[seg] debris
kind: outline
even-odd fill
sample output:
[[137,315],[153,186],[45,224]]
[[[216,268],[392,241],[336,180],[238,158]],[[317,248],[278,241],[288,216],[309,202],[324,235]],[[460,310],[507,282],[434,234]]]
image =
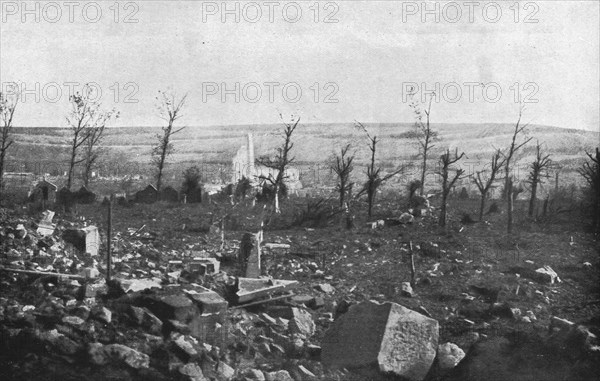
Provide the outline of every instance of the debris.
[[364,302],[350,308],[348,312],[337,319],[326,333],[322,342],[322,361],[327,366],[352,368],[361,367],[367,367],[374,363],[378,364],[379,370],[384,373],[390,372],[410,380],[422,380],[428,372],[435,358],[438,344],[439,326],[437,321],[394,303],[388,302],[382,304],[371,302]]
[[544,279],[546,283],[554,284],[556,280],[556,282],[560,283],[561,281],[556,272],[549,266],[545,266],[536,270],[536,274],[537,273],[542,275],[538,278],[540,279]]
[[400,223],[403,224],[411,224],[413,223],[415,218],[412,214],[408,213],[405,212],[404,214],[403,212],[399,218]]
[[410,282],[402,282],[401,287],[401,295],[407,297],[412,298],[413,296],[413,290],[411,286]]

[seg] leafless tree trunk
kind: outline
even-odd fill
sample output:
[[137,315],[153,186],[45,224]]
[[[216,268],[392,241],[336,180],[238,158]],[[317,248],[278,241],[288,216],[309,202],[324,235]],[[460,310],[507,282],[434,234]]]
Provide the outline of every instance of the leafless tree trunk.
[[442,202],[440,210],[439,225],[443,227],[446,227],[447,204],[447,199],[450,192],[455,183],[465,172],[463,169],[455,169],[454,177],[449,175],[452,170],[452,166],[464,157],[464,153],[459,154],[457,149],[452,157],[449,149],[447,149],[445,153],[441,156],[439,161],[440,165],[440,170],[438,173],[442,178]]
[[511,171],[512,169],[512,161],[516,152],[521,148],[532,140],[532,138],[526,138],[523,142],[519,143],[517,141],[519,135],[526,133],[527,124],[521,125],[523,111],[523,107],[520,108],[518,119],[514,128],[510,146],[509,147],[505,156],[504,171],[506,176],[505,181],[505,185],[503,193],[507,200],[508,211],[507,212],[508,217],[507,228],[508,233],[512,233],[513,219],[513,206],[514,202],[513,195],[513,183]]
[[482,178],[482,171],[477,172],[475,178],[474,176],[474,181],[479,190],[481,194],[481,198],[479,216],[480,222],[483,218],[483,215],[485,207],[486,198],[494,182],[504,163],[504,159],[502,159],[502,152],[498,149],[492,157],[490,173],[487,179]]
[[538,186],[542,181],[542,177],[548,177],[543,173],[551,165],[550,155],[543,155],[541,149],[539,141],[536,146],[536,157],[535,161],[531,165],[531,169],[528,180],[531,186],[531,194],[529,202],[528,216],[532,218],[536,202],[537,190]]
[[118,118],[119,114],[113,111],[104,113],[102,119],[99,119],[96,125],[87,127],[87,131],[85,133],[87,137],[84,150],[84,162],[83,181],[85,186],[88,187],[91,175],[98,159],[102,153],[100,146],[105,130],[107,122],[113,117]]
[[428,156],[430,152],[434,147],[433,142],[439,134],[431,128],[430,119],[432,101],[435,94],[431,94],[426,108],[423,108],[418,102],[414,100],[414,93],[413,95],[413,102],[410,104],[414,111],[416,118],[416,124],[419,134],[418,138],[420,146],[422,161],[421,180],[420,195],[424,195],[425,185],[425,181],[427,170],[427,166]]
[[357,195],[357,197],[366,192],[368,204],[368,216],[372,217],[372,210],[377,191],[384,182],[404,171],[404,167],[401,167],[390,174],[382,178],[380,176],[381,170],[380,166],[376,168],[375,162],[377,142],[378,142],[377,136],[371,136],[365,126],[359,122],[355,122],[357,128],[365,132],[369,142],[369,148],[371,152],[371,158],[369,166],[367,168],[367,180],[364,185],[362,190]]
[[339,195],[339,202],[340,208],[344,207],[346,196],[353,184],[350,181],[350,175],[353,169],[352,163],[354,159],[354,155],[349,155],[348,152],[351,146],[350,143],[341,149],[341,155],[336,156],[334,165],[331,167],[338,177],[338,181],[337,188]]
[[270,174],[268,178],[262,177],[272,184],[274,192],[275,213],[281,213],[279,202],[279,193],[286,177],[286,170],[290,164],[294,161],[295,157],[290,157],[290,152],[295,144],[291,140],[294,132],[300,121],[300,117],[296,118],[292,117],[291,123],[284,122],[284,128],[282,129],[284,141],[281,147],[277,148],[277,152],[274,157],[265,156],[257,159],[257,163],[266,167],[277,171],[276,175],[274,178]]
[[167,158],[173,151],[173,145],[171,141],[173,136],[185,128],[174,129],[175,122],[182,117],[181,112],[186,100],[187,96],[186,94],[177,102],[175,95],[163,91],[159,91],[159,96],[156,97],[159,111],[159,117],[168,124],[162,128],[162,133],[157,135],[157,145],[152,149],[153,163],[156,168],[156,188],[159,193],[161,190],[162,184],[163,172]]
[[600,151],[597,147],[595,154],[586,153],[591,162],[586,161],[578,171],[584,178],[587,182],[589,186],[591,194],[590,195],[592,203],[592,226],[597,233],[600,233]]
[[[87,160],[84,158],[79,158],[79,149],[86,143],[92,132],[101,127],[103,128],[110,119],[114,115],[114,111],[106,112],[100,110],[100,104],[90,100],[88,95],[89,90],[86,85],[86,90],[81,94],[78,93],[70,97],[71,110],[66,119],[72,131],[72,137],[69,142],[70,146],[70,152],[67,188],[71,189],[74,173],[75,166]],[[95,141],[92,148],[98,143]]]
[[0,92],[0,147],[0,191],[2,194],[5,186],[3,179],[4,174],[6,155],[7,152],[14,142],[12,139],[13,125],[13,119],[18,101],[18,94],[14,94],[14,99],[10,101],[9,96]]

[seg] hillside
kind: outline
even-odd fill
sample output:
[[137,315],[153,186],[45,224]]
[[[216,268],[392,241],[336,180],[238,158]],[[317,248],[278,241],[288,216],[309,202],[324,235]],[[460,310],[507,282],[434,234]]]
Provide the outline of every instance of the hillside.
[[[279,144],[278,125],[240,125],[232,126],[189,127],[177,135],[174,143],[175,151],[169,161],[177,172],[190,165],[209,165],[222,164],[226,168],[239,147],[245,143],[246,133],[253,132],[257,157],[271,152]],[[343,144],[352,143],[357,153],[356,164],[360,166],[366,165],[368,152],[363,133],[347,122],[346,124],[318,124],[300,125],[295,135],[294,154],[298,165],[308,165],[328,169],[328,162],[332,156]],[[431,157],[436,158],[445,147],[456,148],[467,153],[463,164],[472,172],[487,164],[488,159],[495,147],[504,147],[508,144],[513,126],[509,124],[441,124],[433,126],[440,134]],[[48,173],[55,168],[63,168],[66,164],[69,130],[57,128],[17,128],[15,136],[16,143],[9,155],[10,166],[8,170],[25,170],[38,172],[44,167]],[[552,159],[560,165],[568,181],[575,180],[574,171],[583,161],[584,153],[598,145],[598,133],[587,131],[535,125],[529,128],[529,135],[535,139],[521,153],[519,160],[521,178],[532,158],[536,139],[544,144],[552,155]],[[160,128],[146,127],[129,128],[109,128],[103,141],[109,155],[104,156],[104,164],[109,167],[120,166],[122,172],[145,172],[150,159],[149,154]],[[414,124],[367,124],[369,131],[380,138],[378,158],[385,167],[392,168],[401,163],[412,162],[418,152],[418,144],[414,138]]]

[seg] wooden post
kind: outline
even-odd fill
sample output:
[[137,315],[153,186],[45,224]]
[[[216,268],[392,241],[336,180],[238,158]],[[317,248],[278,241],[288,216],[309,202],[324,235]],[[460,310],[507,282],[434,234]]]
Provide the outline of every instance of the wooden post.
[[224,216],[221,220],[221,243],[220,247],[221,253],[223,253],[225,246],[225,220],[226,216]]
[[411,287],[413,287],[414,289],[416,281],[415,276],[416,271],[415,270],[414,258],[412,241],[409,241],[409,254],[410,258],[411,274]]
[[111,279],[111,252],[112,230],[112,194],[108,204],[108,211],[107,234],[107,252],[106,265],[107,267],[106,278],[107,284]]

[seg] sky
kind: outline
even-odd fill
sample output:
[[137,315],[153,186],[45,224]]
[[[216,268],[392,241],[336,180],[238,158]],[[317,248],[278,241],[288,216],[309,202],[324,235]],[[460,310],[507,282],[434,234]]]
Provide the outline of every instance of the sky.
[[69,92],[86,91],[106,109],[117,109],[121,117],[113,125],[121,127],[162,125],[155,103],[158,90],[170,91],[177,98],[188,95],[180,124],[189,126],[276,123],[293,115],[300,116],[305,123],[364,122],[414,122],[411,99],[426,103],[435,90],[430,119],[435,123],[513,123],[524,106],[523,117],[529,123],[598,131],[600,127],[600,1],[425,1],[304,1],[290,2],[154,1],[28,2],[0,0],[0,81],[5,94],[21,89],[20,102],[14,121],[16,126],[66,127],[65,117],[69,109]]

